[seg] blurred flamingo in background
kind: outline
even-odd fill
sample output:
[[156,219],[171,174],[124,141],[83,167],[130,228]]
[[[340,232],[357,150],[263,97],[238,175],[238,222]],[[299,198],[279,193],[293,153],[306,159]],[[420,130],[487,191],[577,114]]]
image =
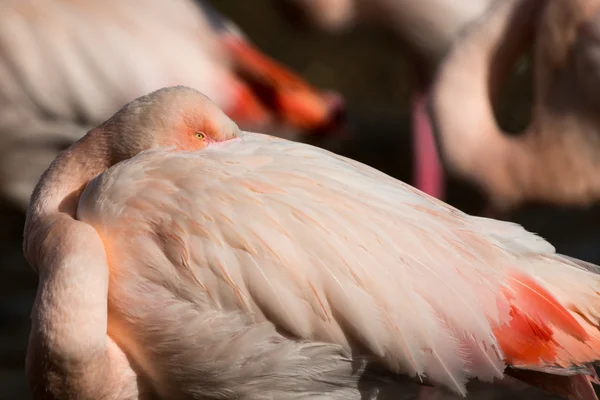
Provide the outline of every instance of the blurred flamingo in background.
[[549,243],[512,223],[470,216],[366,165],[308,145],[242,131],[217,106],[192,88],[166,88],[133,101],[57,157],[36,186],[27,215],[24,248],[27,259],[40,275],[28,355],[29,384],[37,398],[183,398],[296,399],[310,397],[396,399],[406,394],[402,375],[464,395],[466,381],[475,377],[488,381],[510,375],[570,399],[596,399],[591,384],[596,374],[586,365],[600,358],[600,278],[598,267],[557,254]]
[[425,0],[421,1],[407,0],[274,0],[275,4],[280,7],[291,20],[305,25],[311,25],[328,32],[337,33],[343,32],[360,23],[375,25],[394,33],[404,46],[411,58],[416,80],[412,100],[412,131],[415,157],[413,181],[418,188],[435,197],[442,199],[445,195],[445,185],[443,169],[438,156],[430,120],[426,112],[429,91],[433,78],[435,69],[450,47],[468,25],[482,16],[496,0]]
[[[598,201],[600,195],[600,56],[600,0],[575,0],[531,1],[505,0],[496,4],[486,16],[468,28],[468,32],[457,41],[440,68],[431,96],[431,110],[443,154],[451,171],[476,183],[487,192],[495,210],[502,212],[526,202],[541,202],[572,206],[586,206]],[[495,121],[491,103],[498,93],[508,69],[523,50],[532,45],[534,52],[534,79],[535,85],[533,115],[528,128],[519,136],[511,136],[501,131]]]
[[[434,150],[429,119],[424,110],[429,96],[422,96],[434,87],[435,96],[431,104],[443,156],[450,171],[477,184],[487,192],[492,203],[490,212],[503,212],[526,201],[553,203],[557,205],[586,205],[597,201],[600,189],[600,176],[598,172],[598,84],[596,78],[600,69],[600,58],[595,54],[600,40],[598,11],[600,3],[596,0],[575,0],[462,1],[432,0],[417,2],[394,0],[286,0],[277,2],[293,7],[295,19],[302,18],[328,30],[346,29],[359,21],[374,23],[393,31],[409,44],[409,49],[419,55],[415,65],[425,71],[424,75],[417,73],[417,83],[422,89],[413,104],[413,129],[417,162],[415,185],[438,198],[442,195],[441,171]],[[495,122],[491,99],[496,97],[515,61],[534,45],[534,65],[535,94],[534,117],[524,135],[514,138],[499,130]],[[441,59],[443,64],[439,73],[430,73]]]
[[285,136],[324,132],[334,128],[343,110],[342,99],[335,94],[320,93],[289,70],[270,59],[252,46],[234,25],[202,1],[180,0],[109,0],[100,2],[89,0],[9,1],[0,1],[0,166],[0,194],[24,211],[36,181],[58,152],[82,136],[87,130],[103,121],[127,102],[143,94],[164,86],[183,84],[202,90],[245,129],[276,132]]

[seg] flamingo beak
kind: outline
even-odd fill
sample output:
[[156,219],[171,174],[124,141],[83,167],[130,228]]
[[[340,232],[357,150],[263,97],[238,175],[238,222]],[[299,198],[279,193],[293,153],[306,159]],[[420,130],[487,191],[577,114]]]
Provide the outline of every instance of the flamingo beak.
[[242,39],[234,35],[226,35],[222,40],[231,55],[235,71],[243,82],[238,92],[239,100],[236,107],[229,112],[230,116],[234,119],[243,120],[251,119],[264,121],[268,119],[267,114],[270,114],[282,123],[305,134],[326,133],[339,127],[344,117],[345,105],[341,96],[334,93],[321,93],[306,82],[302,78],[262,53]]

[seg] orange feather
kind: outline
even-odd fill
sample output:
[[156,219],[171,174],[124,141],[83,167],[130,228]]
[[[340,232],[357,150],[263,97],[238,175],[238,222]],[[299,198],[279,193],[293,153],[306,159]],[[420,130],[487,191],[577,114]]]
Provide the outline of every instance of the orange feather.
[[[570,341],[572,345],[578,344],[587,346],[586,341],[589,337],[586,331],[567,309],[558,302],[555,297],[532,278],[518,272],[512,272],[509,278],[509,287],[504,289],[503,293],[510,303],[510,309],[511,321],[507,324],[497,327],[494,331],[500,346],[505,355],[505,361],[510,365],[532,365],[554,363],[558,361],[559,349],[565,344],[557,340],[557,330],[577,340]],[[571,360],[575,362],[584,362],[588,360]],[[558,336],[565,338],[564,334]]]

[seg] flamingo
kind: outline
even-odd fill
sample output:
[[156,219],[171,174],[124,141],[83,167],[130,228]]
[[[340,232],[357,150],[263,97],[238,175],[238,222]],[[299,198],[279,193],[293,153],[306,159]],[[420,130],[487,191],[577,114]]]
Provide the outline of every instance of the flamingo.
[[35,188],[26,216],[24,254],[41,279],[34,307],[27,361],[29,383],[36,398],[119,399],[155,398],[328,399],[399,398],[402,375],[465,396],[467,379],[490,381],[510,375],[571,399],[596,399],[591,384],[596,375],[587,365],[600,357],[600,277],[597,266],[557,254],[551,244],[513,223],[471,216],[373,168],[314,146],[242,130],[204,95],[187,87],[167,87],[136,99],[56,157]]
[[134,98],[164,86],[183,84],[202,90],[244,129],[276,132],[287,137],[294,137],[333,130],[344,108],[341,97],[333,93],[320,93],[298,76],[256,49],[236,26],[203,1],[177,0],[166,2],[159,0],[109,0],[99,3],[94,0],[77,0],[15,1],[5,0],[0,2],[0,130],[2,134],[0,145],[0,193],[24,212],[32,190],[42,173],[59,152]]
[[445,187],[443,167],[438,154],[428,111],[429,92],[434,78],[434,72],[454,41],[461,36],[465,28],[482,16],[497,0],[428,0],[424,1],[402,0],[278,0],[274,3],[281,7],[290,20],[311,25],[332,34],[340,34],[361,23],[374,25],[392,32],[407,48],[416,79],[411,100],[412,135],[415,155],[413,181],[416,187],[431,195],[441,199],[445,198]]
[[[457,41],[440,68],[431,96],[432,115],[444,157],[453,172],[476,183],[487,192],[496,210],[505,212],[525,202],[540,202],[566,206],[587,206],[600,198],[599,126],[597,117],[600,61],[597,50],[600,39],[600,1],[588,0],[527,1],[507,0],[497,4],[486,16],[471,26],[461,40]],[[533,114],[529,127],[518,136],[506,135],[495,123],[490,100],[497,93],[507,66],[532,39],[534,48],[535,88]]]

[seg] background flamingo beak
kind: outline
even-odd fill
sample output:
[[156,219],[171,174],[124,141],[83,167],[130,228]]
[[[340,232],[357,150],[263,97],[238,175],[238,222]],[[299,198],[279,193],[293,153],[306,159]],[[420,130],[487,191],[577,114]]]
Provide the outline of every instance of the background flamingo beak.
[[240,99],[239,103],[232,112],[239,115],[229,115],[233,118],[239,117],[266,120],[266,113],[269,113],[280,122],[306,134],[323,133],[335,130],[341,123],[344,118],[345,110],[345,103],[341,96],[333,92],[321,93],[310,85],[299,76],[262,53],[256,49],[244,40],[234,35],[227,35],[222,39],[232,58],[235,71],[247,89],[240,89]]
[[236,76],[229,82],[233,88],[235,95],[234,101],[228,107],[224,108],[225,113],[237,123],[241,129],[249,131],[258,131],[263,132],[269,125],[273,123],[274,117],[264,104],[259,99],[253,91],[244,82],[240,81]]

